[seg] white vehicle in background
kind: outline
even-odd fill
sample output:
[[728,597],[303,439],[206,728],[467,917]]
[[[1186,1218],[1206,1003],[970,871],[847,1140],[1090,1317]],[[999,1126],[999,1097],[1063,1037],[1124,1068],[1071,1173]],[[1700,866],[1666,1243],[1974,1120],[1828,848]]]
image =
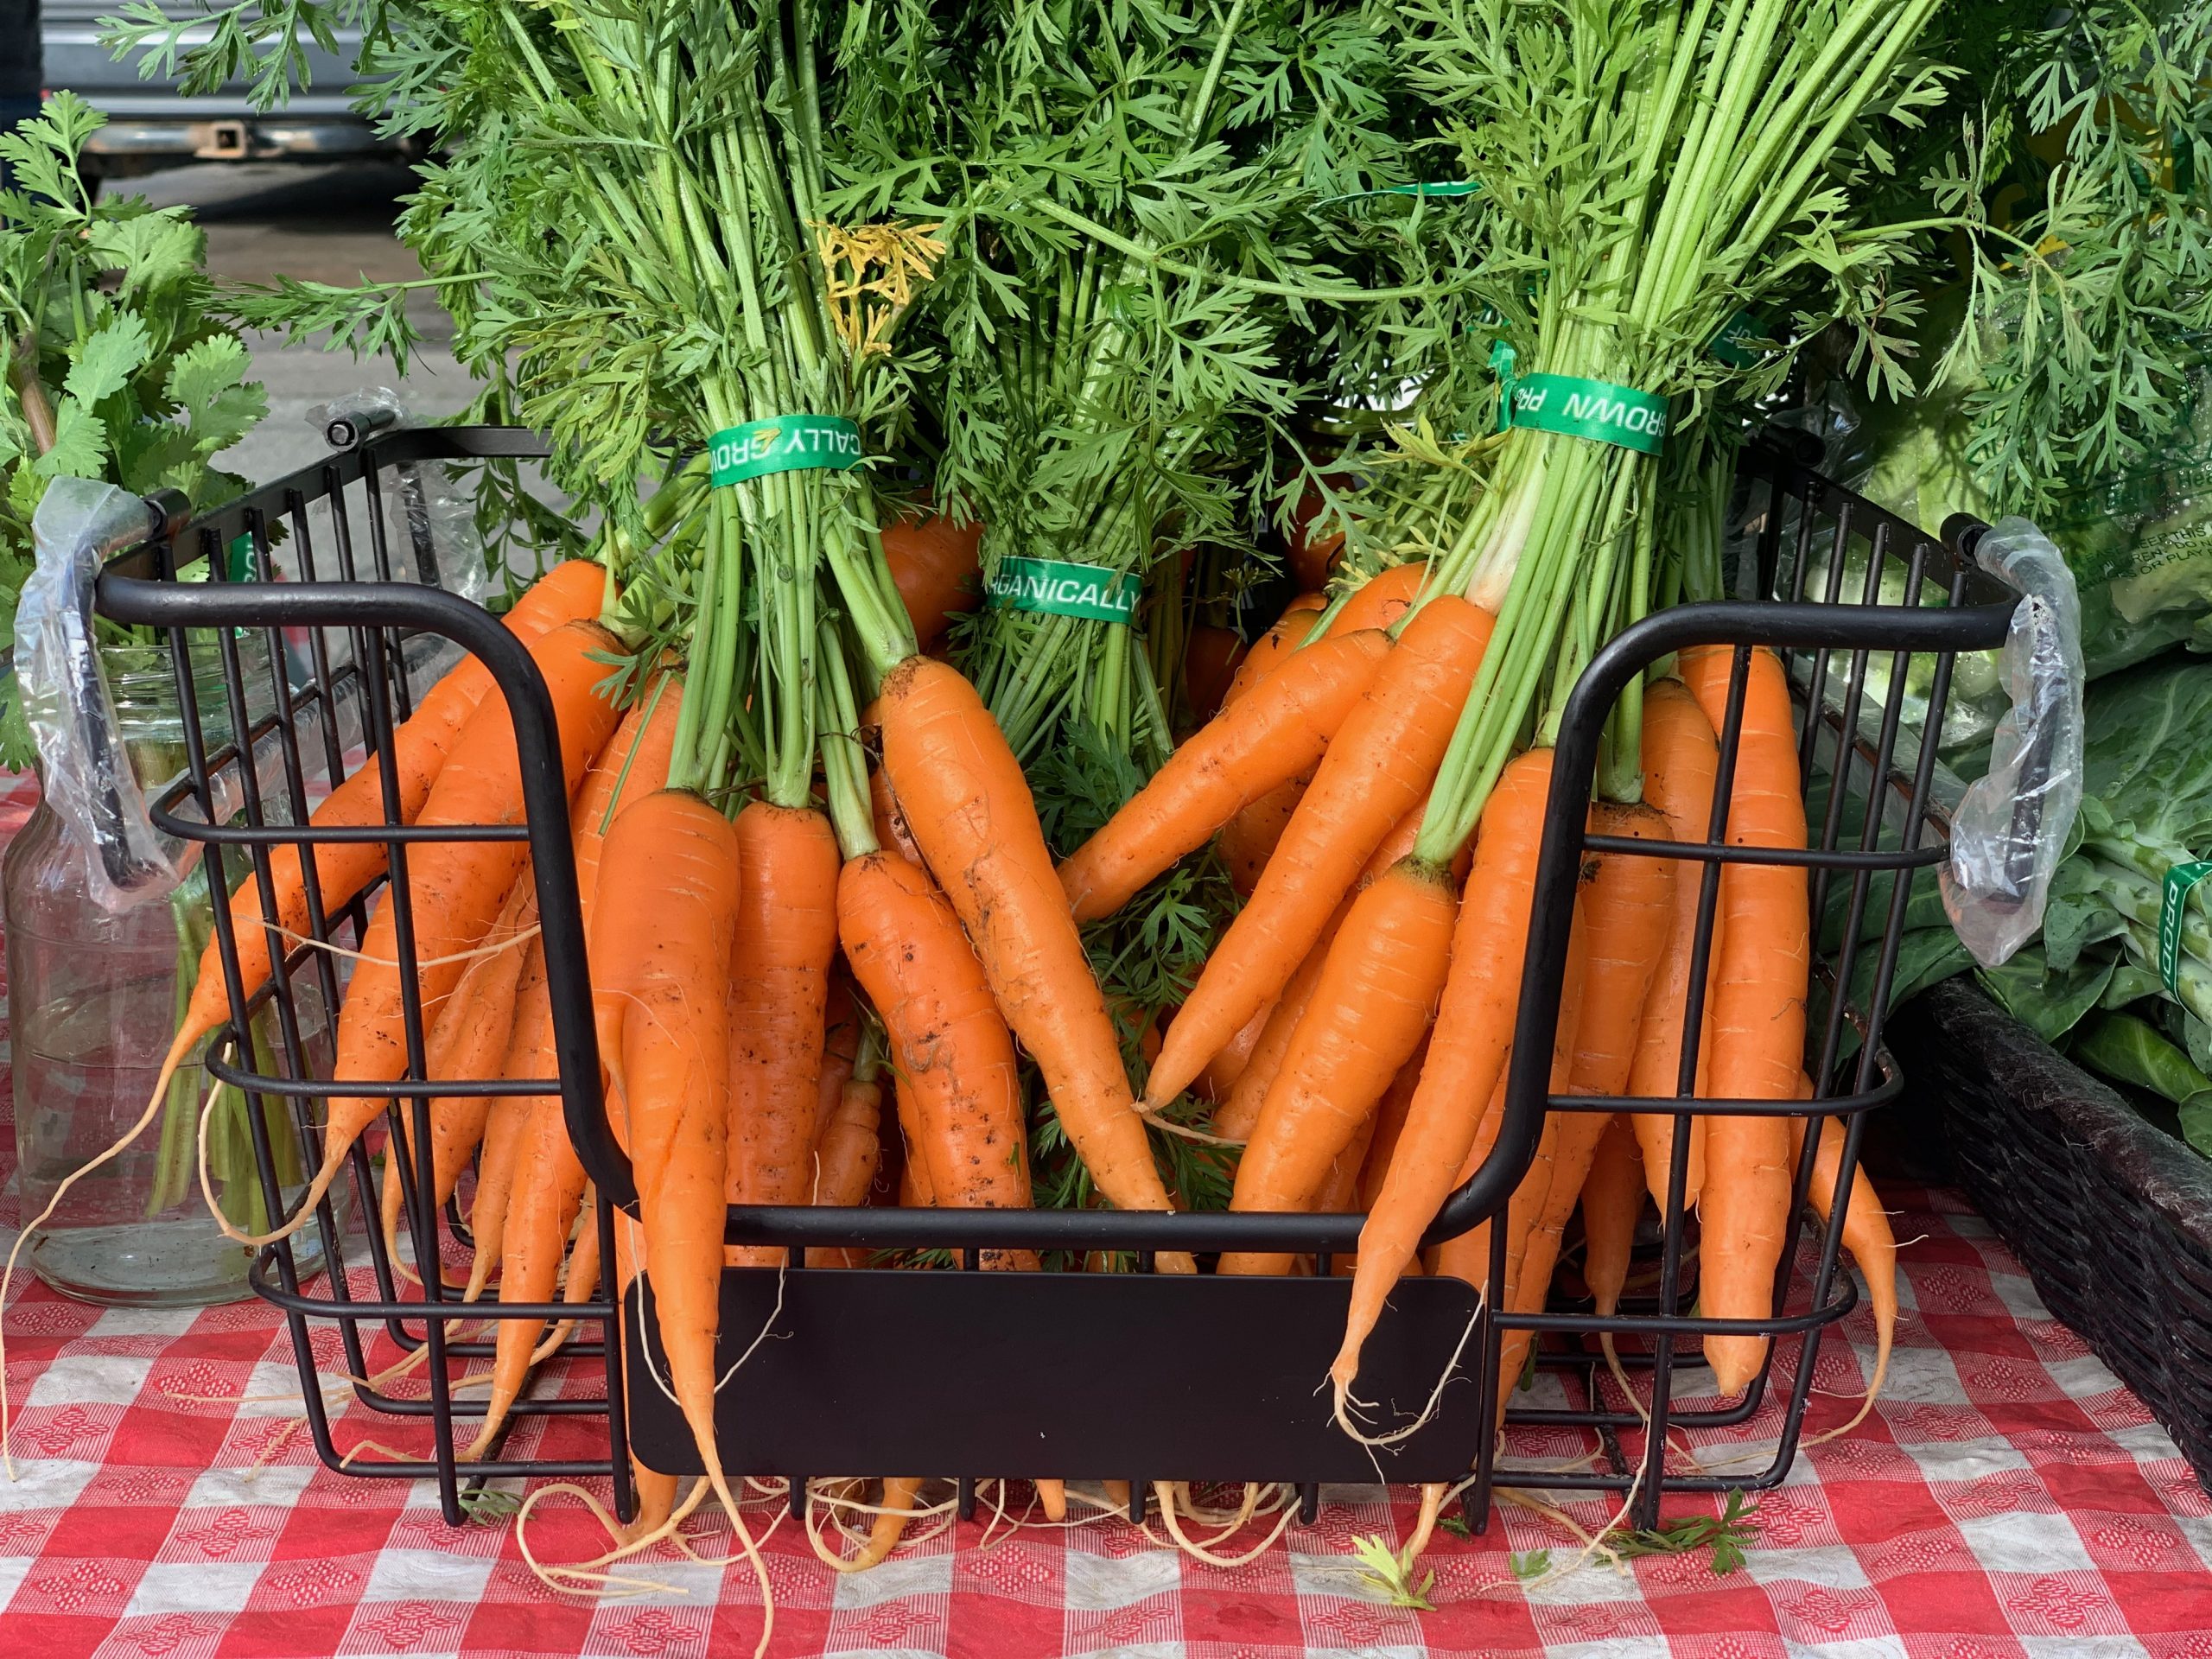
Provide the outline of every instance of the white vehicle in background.
[[[339,29],[334,33],[334,53],[307,41],[305,86],[296,75],[289,94],[274,111],[257,112],[243,79],[207,95],[185,95],[173,82],[140,77],[137,54],[118,60],[103,43],[101,22],[121,10],[121,0],[39,0],[44,86],[73,91],[107,116],[108,123],[89,144],[90,164],[105,177],[124,176],[194,161],[329,160],[400,153],[397,143],[383,139],[352,109],[347,90],[357,79],[354,65],[362,41],[359,29]],[[182,22],[205,15],[206,8],[196,0],[158,0],[161,12]],[[181,36],[187,46],[211,39],[213,26],[203,23]]]

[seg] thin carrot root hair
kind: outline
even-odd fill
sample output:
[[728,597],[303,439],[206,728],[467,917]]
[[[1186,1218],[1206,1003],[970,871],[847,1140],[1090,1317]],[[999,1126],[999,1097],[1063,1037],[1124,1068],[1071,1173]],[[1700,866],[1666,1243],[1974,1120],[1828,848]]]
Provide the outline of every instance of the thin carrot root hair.
[[[882,1483],[881,1501],[871,1505],[842,1494],[819,1491],[810,1482],[804,1497],[804,1524],[809,1542],[817,1558],[842,1574],[864,1572],[888,1557],[901,1541],[910,1520],[948,1514],[957,1508],[957,1497],[925,1508],[915,1507],[923,1483],[919,1478],[886,1478]],[[844,1514],[864,1514],[874,1518],[866,1533],[861,1535],[859,1553],[849,1557],[824,1542],[816,1519],[817,1505],[830,1516],[843,1538],[855,1535],[842,1519]],[[917,1543],[937,1535],[939,1529],[914,1540]]]
[[1291,1489],[1276,1486],[1277,1501],[1283,1503],[1280,1520],[1259,1542],[1241,1554],[1231,1556],[1216,1553],[1215,1548],[1246,1524],[1258,1507],[1260,1487],[1248,1483],[1243,1503],[1234,1514],[1233,1522],[1211,1538],[1195,1541],[1183,1530],[1178,1511],[1189,1503],[1185,1483],[1155,1482],[1154,1491],[1163,1522],[1175,1547],[1184,1554],[1211,1566],[1232,1569],[1250,1563],[1273,1548],[1297,1518],[1296,1503],[1283,1500]]
[[1332,1392],[1332,1414],[1338,1428],[1358,1444],[1372,1449],[1394,1445],[1411,1437],[1432,1421],[1440,1403],[1442,1394],[1459,1370],[1465,1349],[1480,1323],[1484,1298],[1478,1289],[1476,1308],[1462,1332],[1452,1354],[1418,1417],[1412,1423],[1376,1437],[1365,1433],[1353,1420],[1354,1409],[1368,1405],[1351,1394],[1349,1382],[1332,1376],[1325,1381]]

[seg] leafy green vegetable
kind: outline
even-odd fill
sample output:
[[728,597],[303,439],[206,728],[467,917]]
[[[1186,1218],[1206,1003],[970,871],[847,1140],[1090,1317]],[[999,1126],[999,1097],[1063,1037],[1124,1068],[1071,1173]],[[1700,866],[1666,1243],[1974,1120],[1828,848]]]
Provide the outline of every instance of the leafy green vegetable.
[[[204,237],[181,208],[153,209],[140,197],[95,197],[77,170],[77,156],[106,118],[66,91],[48,99],[39,116],[0,139],[0,150],[22,188],[0,195],[0,347],[4,347],[8,396],[0,398],[0,604],[12,647],[15,599],[32,562],[31,518],[49,480],[61,475],[106,480],[138,494],[174,487],[204,511],[242,493],[246,481],[215,468],[212,461],[263,419],[267,405],[243,344],[224,326],[204,264]],[[0,715],[0,766],[21,769],[33,758],[10,672]]]
[[1433,1570],[1416,1581],[1414,1577],[1414,1559],[1395,1548],[1382,1535],[1354,1537],[1352,1552],[1363,1567],[1357,1576],[1360,1582],[1389,1605],[1425,1611],[1436,1611],[1428,1598],[1437,1578]]
[[1758,1531],[1756,1506],[1739,1488],[1728,1491],[1721,1515],[1715,1516],[1685,1516],[1665,1522],[1653,1529],[1611,1531],[1604,1536],[1605,1546],[1623,1557],[1688,1554],[1710,1548],[1710,1567],[1715,1576],[1727,1576],[1745,1565],[1745,1549],[1756,1541]]
[[2184,1052],[2145,1020],[2125,1012],[2101,1014],[2069,1046],[2069,1057],[2104,1076],[2159,1095],[2177,1105],[2183,1135],[2198,1151],[2212,1156],[2212,1081]]

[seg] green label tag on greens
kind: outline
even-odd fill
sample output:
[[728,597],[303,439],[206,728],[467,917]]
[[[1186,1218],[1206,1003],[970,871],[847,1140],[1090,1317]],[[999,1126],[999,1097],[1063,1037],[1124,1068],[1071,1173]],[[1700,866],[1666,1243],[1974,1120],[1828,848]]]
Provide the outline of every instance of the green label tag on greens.
[[1072,563],[1018,557],[1003,558],[986,584],[988,601],[993,607],[1128,624],[1141,596],[1141,584],[1134,575],[1103,567]]
[[812,469],[848,470],[859,465],[863,457],[859,430],[855,423],[843,417],[810,414],[779,416],[715,432],[709,446],[711,485],[721,486],[784,472]]
[[1667,400],[1634,388],[1578,377],[1533,372],[1510,382],[1507,417],[1510,424],[1615,445],[1644,454],[1656,454],[1662,448],[1668,425]]
[[1755,314],[1748,310],[1738,310],[1726,322],[1708,343],[1707,349],[1710,355],[1726,365],[1740,370],[1754,366],[1764,354],[1752,343],[1770,337],[1764,325]]
[[2196,861],[2176,864],[2166,872],[2162,886],[2162,897],[2157,935],[2158,967],[2160,976],[2171,995],[2179,997],[2179,962],[2186,906],[2190,893],[2212,873],[2212,861]]

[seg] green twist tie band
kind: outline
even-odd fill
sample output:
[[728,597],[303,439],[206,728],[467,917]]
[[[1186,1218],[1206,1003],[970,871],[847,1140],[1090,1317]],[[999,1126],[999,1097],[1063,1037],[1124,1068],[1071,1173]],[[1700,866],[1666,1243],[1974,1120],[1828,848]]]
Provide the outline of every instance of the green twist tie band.
[[1708,354],[1727,366],[1740,370],[1752,367],[1766,354],[1753,343],[1770,338],[1766,327],[1755,314],[1748,310],[1738,310],[1719,329],[1707,345]]
[[2176,864],[2166,872],[2162,885],[2162,898],[2157,934],[2158,969],[2168,992],[2179,998],[2179,971],[2183,931],[2187,901],[2192,890],[2212,874],[2212,861],[2196,861]]
[[1663,445],[1669,421],[1666,399],[1628,386],[1578,377],[1544,373],[1534,373],[1507,380],[1500,410],[1509,424],[1614,445],[1643,454],[1658,454]]
[[986,583],[987,601],[994,608],[1073,617],[1128,625],[1141,597],[1141,583],[1133,574],[1117,572],[1110,568],[1066,562],[1018,557],[1003,557]]
[[793,413],[716,431],[709,443],[710,482],[717,487],[781,473],[799,470],[847,470],[858,466],[863,458],[859,429],[852,421],[840,416]]

